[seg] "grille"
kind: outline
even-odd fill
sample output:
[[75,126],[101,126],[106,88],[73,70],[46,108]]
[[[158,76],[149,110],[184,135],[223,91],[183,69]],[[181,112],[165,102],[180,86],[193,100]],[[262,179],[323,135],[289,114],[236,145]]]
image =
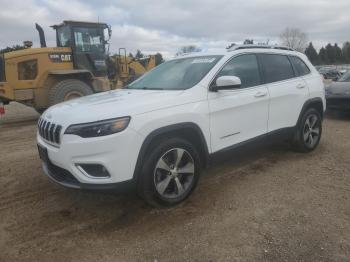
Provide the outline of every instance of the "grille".
[[56,144],[60,144],[60,134],[62,129],[62,125],[58,125],[40,118],[38,122],[38,131],[41,137],[48,141]]

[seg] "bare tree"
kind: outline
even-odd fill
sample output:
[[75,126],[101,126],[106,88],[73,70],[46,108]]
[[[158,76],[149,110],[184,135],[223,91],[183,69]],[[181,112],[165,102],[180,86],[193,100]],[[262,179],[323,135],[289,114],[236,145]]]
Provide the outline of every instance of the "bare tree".
[[296,28],[288,28],[288,27],[280,34],[280,38],[281,44],[294,49],[300,52],[304,52],[307,46],[307,43],[308,39],[307,34],[301,31],[300,29]]
[[196,52],[200,52],[201,50],[201,49],[194,45],[187,45],[189,46],[185,46],[181,47],[177,53],[177,55],[188,53]]

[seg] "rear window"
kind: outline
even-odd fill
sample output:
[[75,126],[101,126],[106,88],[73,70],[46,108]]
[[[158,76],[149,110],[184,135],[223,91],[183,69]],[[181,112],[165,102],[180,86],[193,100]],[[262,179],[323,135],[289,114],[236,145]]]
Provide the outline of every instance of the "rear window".
[[270,83],[284,80],[289,79],[295,77],[293,69],[291,64],[287,56],[286,55],[270,54],[260,54],[259,56],[263,69],[265,80],[266,83]]
[[298,57],[294,56],[290,56],[290,59],[297,74],[297,76],[302,76],[306,75],[310,73],[310,70],[306,64]]

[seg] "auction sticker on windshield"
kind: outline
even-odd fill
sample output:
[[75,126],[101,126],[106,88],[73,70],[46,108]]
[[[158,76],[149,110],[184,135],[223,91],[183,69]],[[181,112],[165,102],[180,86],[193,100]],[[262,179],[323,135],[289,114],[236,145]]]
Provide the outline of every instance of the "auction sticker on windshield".
[[191,62],[192,64],[197,63],[210,63],[214,62],[216,58],[197,58],[195,59]]

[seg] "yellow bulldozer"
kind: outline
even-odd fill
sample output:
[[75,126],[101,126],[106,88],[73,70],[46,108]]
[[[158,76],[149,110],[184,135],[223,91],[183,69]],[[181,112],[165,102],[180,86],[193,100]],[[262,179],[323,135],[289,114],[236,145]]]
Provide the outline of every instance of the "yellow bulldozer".
[[111,27],[105,23],[101,23],[70,21],[64,21],[60,24],[52,26],[56,33],[57,47],[47,47],[44,32],[41,26],[36,23],[36,28],[39,32],[40,48],[31,48],[32,44],[29,40],[25,42],[26,49],[0,54],[0,105],[15,101],[34,107],[39,113],[53,104],[94,93],[122,87],[156,66],[156,60],[154,54],[141,60],[126,55],[126,48],[119,48],[119,54],[109,56],[109,42],[112,32]]

